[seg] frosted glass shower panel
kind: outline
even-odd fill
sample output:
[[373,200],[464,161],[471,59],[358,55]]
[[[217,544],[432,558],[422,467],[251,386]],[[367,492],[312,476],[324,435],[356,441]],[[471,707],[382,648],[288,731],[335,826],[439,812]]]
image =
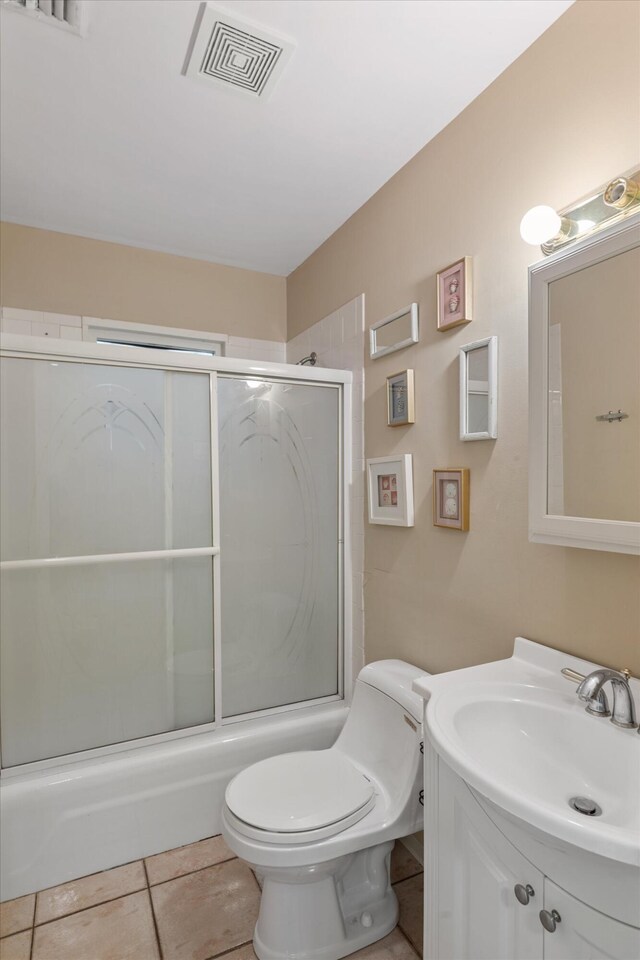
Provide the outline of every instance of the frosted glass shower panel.
[[3,561],[206,546],[212,545],[210,382],[208,374],[12,357],[2,359],[1,550]]
[[329,695],[338,693],[339,620],[340,612],[339,585],[340,395],[337,387],[276,381],[218,377],[221,536],[222,708],[225,717]]
[[63,755],[213,721],[212,558],[200,557],[2,571],[0,621],[2,635],[0,687],[2,763],[5,767]]

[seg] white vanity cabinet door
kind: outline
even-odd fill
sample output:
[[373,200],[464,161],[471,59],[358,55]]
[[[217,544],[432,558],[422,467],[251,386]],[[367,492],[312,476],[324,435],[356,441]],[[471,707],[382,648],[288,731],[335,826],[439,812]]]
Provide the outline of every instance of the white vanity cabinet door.
[[576,899],[546,878],[544,891],[545,909],[549,911],[556,910],[561,918],[553,933],[544,932],[544,960],[638,960],[640,956],[640,930],[606,916]]
[[[530,864],[503,835],[485,814],[465,784],[441,762],[439,768],[438,908],[438,960],[541,960],[543,953],[543,930],[538,915],[543,906],[543,874]],[[514,892],[515,884],[530,885],[533,892],[527,905],[520,904]]]

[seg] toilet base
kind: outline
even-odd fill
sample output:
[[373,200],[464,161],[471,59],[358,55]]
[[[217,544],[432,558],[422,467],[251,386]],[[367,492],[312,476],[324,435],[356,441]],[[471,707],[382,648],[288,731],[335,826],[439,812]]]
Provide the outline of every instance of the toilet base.
[[254,866],[263,881],[260,911],[254,934],[254,949],[259,960],[338,960],[384,937],[396,926],[398,918],[398,902],[390,883],[389,862],[394,843],[390,841],[328,862],[295,868],[274,869]]

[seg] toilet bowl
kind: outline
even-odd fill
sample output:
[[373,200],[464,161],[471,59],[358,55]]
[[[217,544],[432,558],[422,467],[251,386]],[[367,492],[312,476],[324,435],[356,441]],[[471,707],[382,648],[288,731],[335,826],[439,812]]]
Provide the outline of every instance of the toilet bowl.
[[347,722],[331,749],[284,754],[254,764],[237,775],[227,787],[222,817],[222,832],[230,848],[255,871],[263,888],[253,948],[261,960],[337,960],[387,935],[398,922],[398,903],[390,882],[390,857],[395,840],[423,828],[421,730],[422,701],[411,689],[412,682],[425,672],[396,659],[366,665],[358,676]]

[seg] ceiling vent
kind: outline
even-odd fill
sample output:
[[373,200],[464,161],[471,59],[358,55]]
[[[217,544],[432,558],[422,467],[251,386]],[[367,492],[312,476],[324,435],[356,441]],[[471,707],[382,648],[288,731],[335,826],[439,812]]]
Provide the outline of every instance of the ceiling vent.
[[56,26],[84,36],[86,24],[86,0],[2,0],[2,8],[28,15],[32,19]]
[[263,100],[268,99],[286,63],[292,54],[295,45],[292,41],[267,31],[253,22],[230,15],[223,9],[204,2],[199,12],[185,69],[186,75],[212,83],[230,92],[239,93]]

